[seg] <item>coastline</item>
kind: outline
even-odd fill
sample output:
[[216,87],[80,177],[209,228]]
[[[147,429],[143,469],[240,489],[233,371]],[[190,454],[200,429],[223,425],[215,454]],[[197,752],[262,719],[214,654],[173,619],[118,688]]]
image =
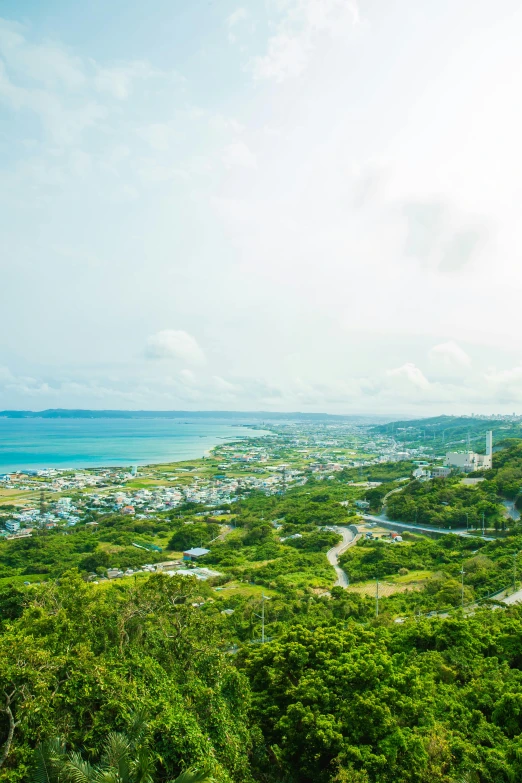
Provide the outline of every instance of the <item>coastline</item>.
[[101,470],[153,466],[206,458],[220,445],[269,435],[270,431],[243,423],[219,421],[207,421],[186,423],[171,420],[93,419],[29,419],[4,419],[0,421],[0,475],[22,471],[54,469],[62,471],[73,470]]

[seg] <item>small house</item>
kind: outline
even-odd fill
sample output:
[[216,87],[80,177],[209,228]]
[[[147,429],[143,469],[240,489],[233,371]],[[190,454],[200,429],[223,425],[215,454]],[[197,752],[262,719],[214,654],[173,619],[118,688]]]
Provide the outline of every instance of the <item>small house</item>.
[[200,547],[196,547],[183,552],[183,561],[189,561],[196,560],[201,557],[209,553],[211,550],[204,548]]

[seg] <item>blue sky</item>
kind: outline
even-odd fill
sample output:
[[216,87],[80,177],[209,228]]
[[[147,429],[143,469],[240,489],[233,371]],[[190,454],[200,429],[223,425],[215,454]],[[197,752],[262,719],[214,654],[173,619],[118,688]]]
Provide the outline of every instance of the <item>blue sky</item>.
[[115,3],[3,2],[0,25],[0,320],[0,409],[57,407],[318,410],[346,412],[404,413],[513,411],[522,401],[522,351],[517,319],[522,281],[520,108],[522,9],[516,0],[504,0],[494,8],[484,0],[418,0],[276,0]]

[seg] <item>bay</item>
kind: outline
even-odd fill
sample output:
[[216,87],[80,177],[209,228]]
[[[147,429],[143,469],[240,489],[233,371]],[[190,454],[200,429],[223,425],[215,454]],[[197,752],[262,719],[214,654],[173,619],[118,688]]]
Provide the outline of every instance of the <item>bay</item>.
[[218,419],[207,419],[200,421],[185,421],[181,419],[60,419],[26,418],[16,419],[0,418],[0,473],[26,469],[125,466],[161,463],[194,459],[204,456],[213,447],[220,443],[269,434],[264,430],[243,426],[236,426]]

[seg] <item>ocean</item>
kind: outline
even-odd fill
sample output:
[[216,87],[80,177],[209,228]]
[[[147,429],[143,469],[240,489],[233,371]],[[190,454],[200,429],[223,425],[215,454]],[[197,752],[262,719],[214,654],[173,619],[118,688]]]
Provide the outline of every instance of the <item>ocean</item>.
[[182,419],[58,419],[29,418],[13,419],[0,417],[0,473],[26,469],[57,468],[70,468],[141,465],[195,459],[203,456],[213,447],[224,441],[266,435],[267,431],[244,426],[235,426],[219,420],[186,421]]

